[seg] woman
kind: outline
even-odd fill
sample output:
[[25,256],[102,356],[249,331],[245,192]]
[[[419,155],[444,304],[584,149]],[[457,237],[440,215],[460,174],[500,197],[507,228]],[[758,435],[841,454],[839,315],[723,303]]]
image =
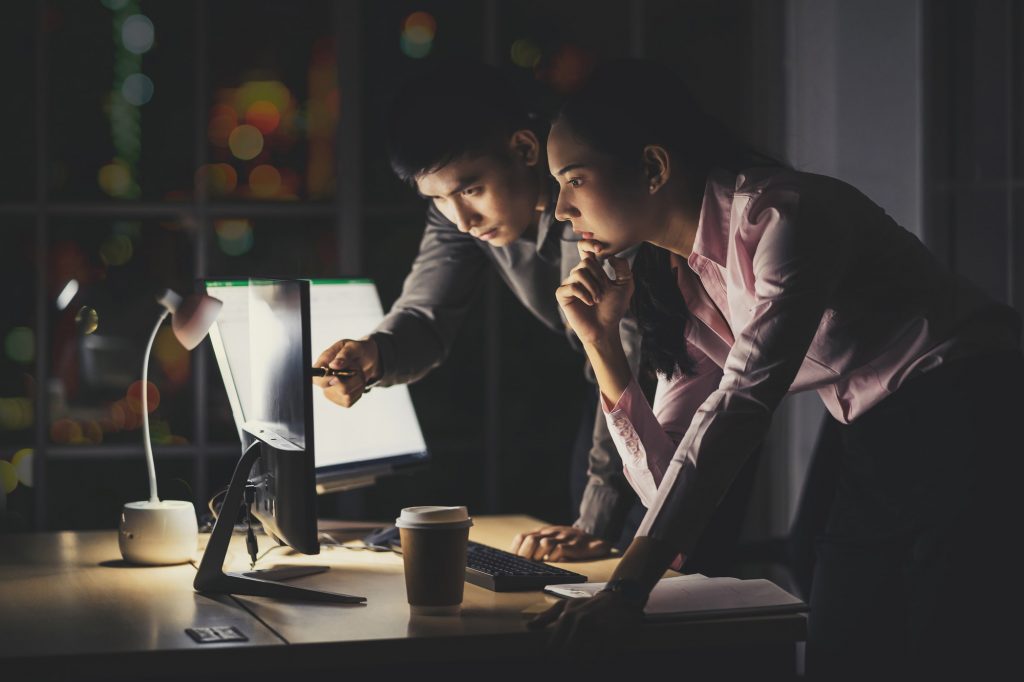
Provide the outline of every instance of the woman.
[[[534,621],[541,626],[556,620],[555,646],[587,647],[640,618],[647,593],[674,559],[684,559],[736,472],[769,427],[773,412],[787,391],[817,390],[831,415],[844,425],[839,489],[821,542],[810,602],[807,671],[826,677],[965,659],[985,643],[976,619],[990,615],[991,580],[978,581],[966,568],[998,569],[1009,548],[1013,472],[1018,472],[1024,365],[1019,348],[1019,318],[942,270],[919,241],[855,189],[837,180],[792,171],[748,152],[702,112],[672,73],[652,63],[621,62],[602,67],[564,107],[549,136],[547,158],[562,189],[555,214],[581,234],[584,259],[556,292],[563,311],[587,350],[626,472],[650,510],[606,591],[585,602],[560,603]],[[661,376],[653,410],[642,397],[622,351],[617,329],[635,291],[645,355]],[[614,254],[645,241],[633,269]],[[599,263],[606,257],[616,276],[612,280]]]

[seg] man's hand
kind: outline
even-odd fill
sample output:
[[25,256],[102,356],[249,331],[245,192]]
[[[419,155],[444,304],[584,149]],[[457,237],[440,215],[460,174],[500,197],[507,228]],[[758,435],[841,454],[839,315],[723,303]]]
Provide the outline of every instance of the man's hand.
[[344,407],[350,407],[358,401],[366,390],[366,386],[379,378],[379,351],[376,342],[369,338],[361,340],[342,339],[325,350],[314,363],[314,367],[329,367],[333,369],[352,369],[356,373],[350,377],[318,377],[313,379],[314,384],[323,389],[324,396],[329,400]]
[[599,559],[609,555],[612,548],[610,543],[571,526],[548,526],[517,535],[513,541],[511,551],[520,556],[539,561],[570,561]]

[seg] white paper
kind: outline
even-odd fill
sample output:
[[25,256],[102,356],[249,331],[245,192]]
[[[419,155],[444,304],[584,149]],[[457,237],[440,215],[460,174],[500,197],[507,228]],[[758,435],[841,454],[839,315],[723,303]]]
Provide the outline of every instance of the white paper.
[[[699,574],[694,574],[661,579],[652,591],[644,611],[649,620],[718,616],[732,616],[773,613],[794,613],[808,610],[806,603],[769,581],[761,579],[745,580],[728,577],[708,578]],[[603,589],[606,583],[579,583],[547,586],[545,591],[559,596],[573,598],[588,597]]]

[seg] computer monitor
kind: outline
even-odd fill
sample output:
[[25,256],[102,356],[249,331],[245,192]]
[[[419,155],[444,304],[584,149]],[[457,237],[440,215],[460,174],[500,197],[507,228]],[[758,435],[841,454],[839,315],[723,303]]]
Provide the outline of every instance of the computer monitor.
[[267,530],[300,552],[311,554],[319,553],[314,480],[315,437],[312,421],[312,390],[307,359],[311,349],[309,283],[304,281],[249,280],[246,290],[248,312],[246,330],[250,358],[246,400],[249,418],[242,426],[244,451],[236,468],[193,584],[199,592],[257,595],[297,600],[360,603],[365,598],[312,590],[223,571],[223,563],[243,499]]
[[[407,386],[376,388],[364,395],[353,409],[343,409],[327,400],[319,389],[313,392],[313,413],[317,491],[324,493],[367,485],[380,476],[422,465],[428,461],[429,456]],[[251,413],[249,381],[248,304],[248,279],[207,279],[202,282],[207,294],[223,301],[222,311],[209,334],[239,434]],[[368,279],[312,279],[310,283],[311,349],[308,361],[310,366],[323,350],[341,338],[358,339],[372,332],[383,318],[383,309],[374,283]]]

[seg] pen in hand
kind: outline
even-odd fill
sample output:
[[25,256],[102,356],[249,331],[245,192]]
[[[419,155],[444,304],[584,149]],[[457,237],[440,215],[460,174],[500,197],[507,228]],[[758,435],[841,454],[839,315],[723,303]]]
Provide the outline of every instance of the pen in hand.
[[335,369],[328,367],[312,367],[309,371],[310,376],[313,378],[338,377],[346,378],[354,376],[357,370],[344,368],[340,369]]

